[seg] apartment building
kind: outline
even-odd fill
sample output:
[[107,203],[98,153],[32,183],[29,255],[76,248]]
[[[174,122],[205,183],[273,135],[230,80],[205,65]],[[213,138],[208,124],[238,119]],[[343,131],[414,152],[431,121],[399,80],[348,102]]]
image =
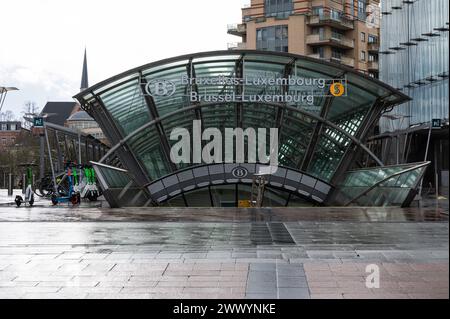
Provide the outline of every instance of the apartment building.
[[242,23],[228,25],[228,33],[242,38],[242,42],[229,45],[229,49],[251,49],[288,52],[307,56],[346,65],[378,79],[379,22],[379,0],[251,0],[251,5],[242,8]]
[[23,134],[28,131],[22,128],[21,123],[22,122],[16,121],[3,121],[1,122],[0,123],[0,150],[3,150],[10,146],[14,145],[19,137]]

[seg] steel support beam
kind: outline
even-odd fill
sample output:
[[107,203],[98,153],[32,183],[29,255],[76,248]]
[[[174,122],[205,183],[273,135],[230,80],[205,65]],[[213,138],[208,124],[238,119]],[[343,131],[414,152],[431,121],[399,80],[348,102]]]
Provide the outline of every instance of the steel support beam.
[[59,139],[57,130],[54,130],[54,135],[56,143],[57,157],[58,168],[58,172],[60,172],[64,170],[63,155],[61,152],[60,141]]
[[[100,123],[101,127],[105,128],[105,132],[108,136],[109,140],[114,144],[120,143],[121,138],[121,134],[119,129],[114,122],[109,120],[112,118],[102,100],[100,96],[96,95],[92,92],[96,99],[96,107],[92,107],[92,110],[91,110]],[[131,171],[133,172],[133,176],[135,180],[138,185],[143,186],[151,182],[148,176],[147,172],[142,164],[137,160],[132,152],[128,151],[124,144],[123,146],[117,149],[116,150],[120,157],[123,165]]]
[[[298,168],[301,170],[306,172],[309,166],[311,161],[318,142],[319,140],[323,125],[324,122],[318,121],[315,126],[309,143],[302,161]],[[320,115],[321,118],[326,119],[331,105],[333,104],[334,96],[329,95],[325,100]]]
[[[384,109],[384,104],[381,98],[377,98],[370,108],[366,113],[371,115],[369,116],[366,115],[361,123],[359,128],[356,133],[355,136],[361,143],[365,143],[369,132],[374,126],[376,121],[379,117],[379,113]],[[349,169],[351,164],[352,164],[357,156],[360,152],[355,143],[352,140],[341,160],[331,181],[332,185],[336,185],[340,183],[344,177],[345,172]]]
[[[171,171],[175,171],[178,169],[175,163],[173,163],[170,157],[171,148],[168,139],[161,121],[155,122],[155,127],[158,134],[163,152],[164,158],[165,156],[166,161],[169,165]],[[149,95],[146,91],[146,86],[148,82],[142,74],[143,73],[139,73],[140,75],[140,81],[139,85],[145,101],[149,111],[153,119],[159,119],[159,114],[155,103],[153,97]]]
[[[243,105],[242,101],[239,101],[235,103],[236,122],[236,127],[238,128],[242,128],[243,126]],[[239,79],[242,79],[244,74],[244,55],[241,55],[239,59],[236,61],[235,66],[235,77]],[[240,82],[240,84],[235,86],[235,92],[236,96],[242,96],[244,88],[244,84]]]
[[41,181],[44,177],[45,171],[45,136],[46,135],[42,134],[39,136],[40,146],[39,156],[40,160],[40,168],[39,177]]
[[[186,66],[186,69],[189,81],[196,79],[196,75],[195,68],[193,64],[193,59],[191,58]],[[200,108],[197,108],[194,110],[196,119],[202,121],[202,127],[203,125],[203,117],[202,112]],[[190,89],[198,94],[199,94],[198,87],[198,86],[195,82],[191,85],[189,85]],[[203,131],[203,126],[202,129]]]
[[85,163],[89,163],[90,159],[89,158],[89,143],[88,138],[85,138]]
[[[295,66],[296,60],[294,57],[284,68],[283,77],[286,79],[291,75],[293,70]],[[280,130],[284,119],[284,115],[285,109],[283,108],[278,108],[276,116],[276,127]],[[289,93],[289,89],[290,89],[288,81],[287,81],[285,85],[282,86],[282,93],[283,95]],[[279,139],[281,136],[281,134],[279,134]]]

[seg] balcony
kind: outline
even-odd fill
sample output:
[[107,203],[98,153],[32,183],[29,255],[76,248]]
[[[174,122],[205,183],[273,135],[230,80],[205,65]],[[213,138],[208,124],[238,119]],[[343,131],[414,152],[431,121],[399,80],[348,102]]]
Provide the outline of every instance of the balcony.
[[247,32],[246,28],[246,24],[228,24],[227,27],[227,33],[232,35],[239,36],[244,36],[246,33]]
[[335,57],[328,58],[324,57],[320,57],[320,54],[309,54],[308,57],[322,60],[331,62],[345,65],[350,67],[354,67],[355,63],[353,58],[347,56]]
[[368,52],[373,53],[377,53],[379,50],[379,43],[368,43],[368,47],[367,45]]
[[227,47],[229,51],[230,50],[242,50],[246,49],[246,43],[244,42],[234,42],[232,43],[228,43]]
[[354,59],[350,57],[346,56],[345,56],[338,57],[333,57],[329,60],[332,62],[345,65],[353,68],[355,65]]
[[355,63],[353,58],[345,56],[341,57],[341,63],[347,66],[354,67]]
[[378,61],[369,61],[368,64],[368,70],[371,71],[378,71],[379,69],[379,65]]
[[354,47],[354,40],[349,39],[343,36],[332,35],[330,36],[322,36],[318,34],[311,34],[313,35],[308,35],[306,38],[306,43],[311,46],[329,45],[343,49],[353,49]]
[[311,54],[307,55],[308,57],[316,59],[324,59],[320,57],[320,54],[316,53],[318,54]]
[[324,14],[320,15],[315,15],[309,16],[308,23],[308,25],[312,27],[319,26],[329,26],[337,29],[346,30],[352,30],[354,29],[354,25],[353,20],[352,20],[342,17],[331,16],[330,14]]

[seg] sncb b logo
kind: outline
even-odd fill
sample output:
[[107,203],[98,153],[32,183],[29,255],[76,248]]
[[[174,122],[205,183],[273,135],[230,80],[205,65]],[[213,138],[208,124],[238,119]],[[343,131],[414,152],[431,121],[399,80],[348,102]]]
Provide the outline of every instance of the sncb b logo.
[[175,92],[176,90],[176,86],[172,81],[166,80],[153,80],[146,84],[145,89],[147,93],[151,96],[163,96],[168,97],[172,96]]
[[248,174],[248,170],[246,168],[242,167],[237,167],[233,169],[231,173],[236,178],[245,178]]

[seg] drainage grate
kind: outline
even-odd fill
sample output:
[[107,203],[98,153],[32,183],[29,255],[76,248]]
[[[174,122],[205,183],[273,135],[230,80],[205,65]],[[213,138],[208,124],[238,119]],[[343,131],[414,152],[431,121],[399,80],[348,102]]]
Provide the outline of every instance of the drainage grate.
[[268,223],[268,228],[273,241],[273,242],[277,243],[290,244],[295,244],[295,243],[293,239],[283,223],[279,222],[281,223]]
[[295,244],[293,239],[287,230],[283,223],[252,223],[251,228],[250,234],[250,238],[252,242],[258,245],[271,244]]

